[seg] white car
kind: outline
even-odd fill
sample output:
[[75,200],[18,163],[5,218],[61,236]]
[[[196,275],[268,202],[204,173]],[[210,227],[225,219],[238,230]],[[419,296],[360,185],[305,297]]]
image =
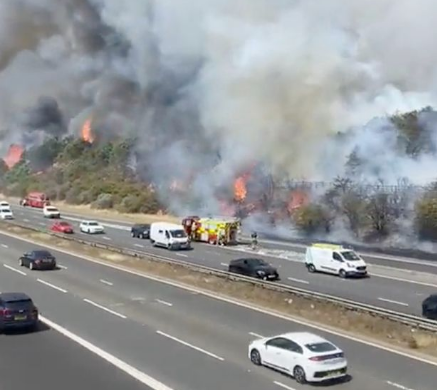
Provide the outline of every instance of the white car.
[[92,234],[104,233],[104,227],[96,221],[82,221],[80,224],[80,231],[85,233]]
[[347,374],[347,361],[342,350],[330,342],[321,337],[311,333],[303,332],[293,332],[267,338],[258,339],[250,343],[248,351],[248,355],[253,364],[266,366],[290,375],[300,384],[304,384],[308,382],[320,382],[345,377]]
[[10,204],[8,202],[4,201],[0,201],[0,208],[5,209],[7,208],[10,209]]
[[4,206],[0,206],[0,218],[4,220],[10,220],[14,219],[13,213],[12,212],[9,207],[5,208]]
[[56,207],[52,206],[45,206],[43,210],[43,214],[45,218],[60,218],[61,216],[60,212]]

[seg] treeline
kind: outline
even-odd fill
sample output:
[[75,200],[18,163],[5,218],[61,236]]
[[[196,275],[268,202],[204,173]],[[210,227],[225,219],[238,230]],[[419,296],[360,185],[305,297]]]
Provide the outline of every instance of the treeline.
[[0,168],[0,184],[3,193],[8,195],[22,197],[30,191],[43,191],[53,200],[65,201],[73,205],[90,204],[93,208],[102,209],[115,209],[121,212],[153,214],[162,209],[155,192],[148,186],[137,179],[134,173],[129,167],[128,161],[131,154],[133,140],[127,140],[102,144],[90,144],[79,139],[68,138],[64,139],[49,138],[40,146],[32,148],[25,152],[20,162],[9,170],[3,162]]

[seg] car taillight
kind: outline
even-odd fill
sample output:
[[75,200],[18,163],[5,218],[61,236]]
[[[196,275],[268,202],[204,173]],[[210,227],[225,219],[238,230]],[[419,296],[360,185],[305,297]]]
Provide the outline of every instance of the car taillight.
[[309,358],[309,360],[314,361],[324,361],[332,359],[342,358],[344,357],[344,353],[335,353],[337,354],[333,354],[321,356],[317,356]]
[[6,309],[0,309],[0,316],[7,316],[11,314],[10,310]]

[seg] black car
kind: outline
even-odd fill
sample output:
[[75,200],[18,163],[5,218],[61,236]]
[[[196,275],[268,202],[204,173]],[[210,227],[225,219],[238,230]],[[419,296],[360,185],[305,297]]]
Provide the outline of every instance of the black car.
[[266,280],[279,280],[279,275],[276,268],[272,266],[268,263],[261,259],[255,258],[242,258],[240,259],[232,260],[229,265],[228,272],[235,273],[247,276],[254,277]]
[[56,269],[57,266],[56,259],[49,251],[43,250],[35,250],[30,252],[26,253],[21,257],[19,259],[19,265],[27,267],[31,270],[37,269],[40,270],[51,269]]
[[137,224],[131,227],[131,236],[135,238],[142,238],[140,239],[150,238],[150,224]]
[[16,328],[27,328],[34,331],[38,324],[38,318],[39,316],[38,309],[34,304],[31,298],[23,293],[16,293],[10,292],[8,293],[0,293],[0,331],[2,332],[9,329]]
[[434,295],[431,295],[423,301],[422,306],[422,315],[426,318],[434,320],[437,320],[437,294],[432,294]]

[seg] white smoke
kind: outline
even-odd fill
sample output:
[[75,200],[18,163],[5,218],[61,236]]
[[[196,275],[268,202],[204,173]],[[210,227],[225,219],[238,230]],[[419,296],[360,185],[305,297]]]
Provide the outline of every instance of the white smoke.
[[[94,113],[100,117],[100,131],[110,134],[138,135],[137,147],[149,176],[155,180],[172,176],[187,177],[195,173],[195,192],[213,198],[215,188],[226,182],[253,161],[265,162],[276,172],[284,172],[291,177],[313,180],[328,180],[344,172],[344,163],[355,147],[373,163],[363,171],[367,178],[395,182],[400,176],[423,183],[434,179],[434,157],[428,155],[414,161],[396,152],[394,137],[384,119],[371,122],[373,118],[437,105],[437,51],[432,33],[437,22],[437,2],[430,0],[304,0],[32,0],[3,0],[0,5],[0,129],[3,135],[3,149],[19,135],[20,115],[42,97],[55,98],[65,118],[65,132],[75,133],[89,114]],[[341,146],[332,136],[352,131],[353,135]]]

